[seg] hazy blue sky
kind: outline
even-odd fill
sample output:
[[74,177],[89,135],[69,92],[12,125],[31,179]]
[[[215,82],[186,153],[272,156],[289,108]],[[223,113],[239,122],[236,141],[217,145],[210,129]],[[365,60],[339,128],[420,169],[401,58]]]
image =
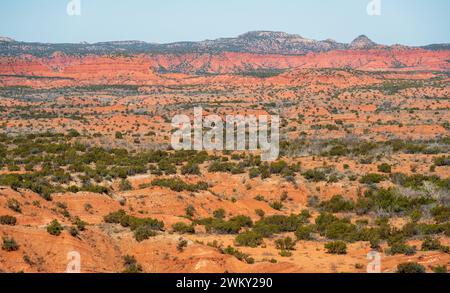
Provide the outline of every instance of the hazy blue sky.
[[410,45],[450,42],[450,0],[381,0],[382,5],[381,16],[369,16],[366,11],[367,4],[372,0],[312,0],[308,1],[296,0],[81,0],[81,16],[69,16],[66,11],[66,7],[70,0],[0,0],[0,35],[23,41],[56,42],[93,42],[115,40],[141,40],[151,42],[170,42],[188,40],[196,41],[221,37],[232,37],[251,30],[274,30],[300,34],[305,37],[316,39],[332,38],[342,42],[349,42],[360,34],[365,34],[377,42],[385,44],[400,43]]

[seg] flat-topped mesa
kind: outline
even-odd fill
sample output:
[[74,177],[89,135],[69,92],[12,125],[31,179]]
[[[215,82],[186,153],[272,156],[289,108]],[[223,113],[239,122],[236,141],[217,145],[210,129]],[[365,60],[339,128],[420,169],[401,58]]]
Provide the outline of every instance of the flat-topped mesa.
[[376,47],[379,46],[365,35],[360,35],[349,44],[349,48],[352,49],[371,49]]

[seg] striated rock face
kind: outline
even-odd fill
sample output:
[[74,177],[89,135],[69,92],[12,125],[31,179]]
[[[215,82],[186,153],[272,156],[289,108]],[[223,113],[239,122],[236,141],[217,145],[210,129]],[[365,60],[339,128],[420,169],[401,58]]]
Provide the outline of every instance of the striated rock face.
[[348,68],[369,71],[415,71],[419,70],[430,71],[449,71],[450,50],[444,45],[433,45],[430,49],[416,48],[397,45],[389,47],[378,45],[365,36],[358,37],[349,45],[338,43],[333,40],[316,41],[281,32],[256,31],[247,33],[238,37],[193,43],[176,43],[163,45],[153,44],[137,41],[111,42],[92,44],[40,44],[9,41],[0,41],[0,86],[62,86],[102,84],[123,84],[136,85],[169,84],[179,82],[180,76],[170,77],[170,74],[187,74],[192,75],[215,74],[237,74],[251,76],[271,76],[289,69]]

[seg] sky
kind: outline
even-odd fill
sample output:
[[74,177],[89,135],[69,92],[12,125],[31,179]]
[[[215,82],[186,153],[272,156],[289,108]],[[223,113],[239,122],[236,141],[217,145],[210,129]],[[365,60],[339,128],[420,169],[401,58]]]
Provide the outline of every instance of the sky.
[[[19,41],[34,42],[69,43],[127,40],[139,40],[148,42],[163,43],[182,41],[196,41],[226,37],[234,37],[248,31],[261,30],[281,31],[298,34],[304,37],[319,40],[331,38],[341,42],[350,42],[359,35],[365,34],[377,43],[384,44],[424,45],[435,43],[450,43],[450,0],[258,0],[0,0],[0,36],[9,37]],[[378,15],[368,15],[367,8],[370,2],[375,4],[370,11]],[[81,2],[80,10],[68,3]],[[377,2],[381,2],[381,10],[378,10]]]

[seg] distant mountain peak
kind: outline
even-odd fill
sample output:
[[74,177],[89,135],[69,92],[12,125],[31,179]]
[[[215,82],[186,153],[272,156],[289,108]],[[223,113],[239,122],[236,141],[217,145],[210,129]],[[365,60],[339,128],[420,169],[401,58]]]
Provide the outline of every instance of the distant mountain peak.
[[11,38],[5,37],[0,36],[0,42],[15,42],[15,40]]
[[349,47],[352,49],[369,49],[377,46],[378,45],[365,35],[360,35],[350,43]]
[[293,38],[299,38],[303,39],[304,38],[299,35],[295,34],[290,34],[285,32],[271,31],[250,31],[239,36],[238,38],[244,39],[247,38],[282,38],[286,39]]

